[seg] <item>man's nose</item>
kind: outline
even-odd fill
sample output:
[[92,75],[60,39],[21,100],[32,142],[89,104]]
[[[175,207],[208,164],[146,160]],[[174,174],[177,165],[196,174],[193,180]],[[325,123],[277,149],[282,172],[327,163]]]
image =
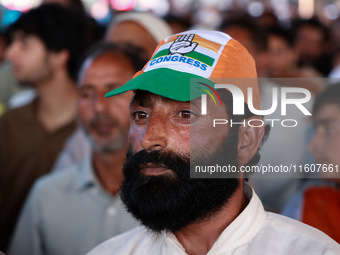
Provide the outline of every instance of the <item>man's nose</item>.
[[168,139],[168,129],[166,126],[166,121],[156,116],[151,115],[151,116],[145,128],[143,136],[140,142],[141,147],[146,150],[148,151],[155,150],[161,150],[167,147]]
[[308,146],[308,148],[309,152],[316,156],[319,154],[322,149],[322,136],[319,131],[316,131],[311,140]]
[[101,93],[99,92],[95,97],[93,100],[93,106],[96,112],[100,113],[105,111],[107,106],[107,100],[115,100],[113,99],[109,99],[105,98],[105,93]]

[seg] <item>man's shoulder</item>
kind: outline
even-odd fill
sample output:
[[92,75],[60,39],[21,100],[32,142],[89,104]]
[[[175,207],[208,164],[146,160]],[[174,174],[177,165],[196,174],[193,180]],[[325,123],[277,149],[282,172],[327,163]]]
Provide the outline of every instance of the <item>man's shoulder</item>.
[[32,116],[32,112],[33,102],[30,103],[23,106],[22,106],[7,110],[1,117],[0,119],[0,123],[6,123],[16,121],[16,122],[19,121],[25,120],[29,118]]
[[74,188],[77,181],[80,177],[82,164],[76,164],[67,168],[52,172],[38,179],[35,184],[33,189],[35,193],[40,193],[44,194],[44,192],[67,192]]
[[[271,234],[271,239],[276,237],[282,246],[294,246],[296,250],[307,251],[317,251],[315,250],[334,252],[328,254],[340,254],[340,245],[324,233],[317,229],[308,225],[298,221],[285,216],[269,212],[268,215],[266,225],[266,232]],[[303,254],[309,254],[307,253],[300,253]]]
[[157,243],[157,239],[159,239],[159,235],[150,233],[144,226],[140,226],[114,237],[99,245],[89,252],[87,255],[98,255],[96,254],[105,255],[132,254],[142,254],[139,252],[143,252],[144,254],[148,254],[149,249],[151,249]]

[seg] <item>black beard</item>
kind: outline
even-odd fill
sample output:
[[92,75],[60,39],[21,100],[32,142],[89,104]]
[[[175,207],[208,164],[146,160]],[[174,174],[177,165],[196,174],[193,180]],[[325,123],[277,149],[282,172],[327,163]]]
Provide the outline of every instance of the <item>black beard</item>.
[[[127,154],[127,159],[123,169],[124,179],[121,189],[120,196],[128,211],[145,226],[149,229],[158,233],[164,230],[175,232],[184,228],[190,224],[206,220],[228,202],[240,184],[238,178],[218,179],[190,179],[190,157],[186,155],[181,155],[171,152],[152,151],[150,152],[143,150],[133,154],[130,147]],[[227,139],[227,141],[217,150],[215,155],[221,153],[225,155],[223,164],[229,164],[238,166],[237,155],[237,142]],[[166,174],[155,176],[145,176],[140,171],[140,164],[145,164],[147,163],[162,164],[173,171],[173,174],[164,173]],[[195,162],[195,164],[207,164],[208,158],[201,162]],[[216,161],[209,161],[216,164]],[[224,148],[228,148],[227,153]]]

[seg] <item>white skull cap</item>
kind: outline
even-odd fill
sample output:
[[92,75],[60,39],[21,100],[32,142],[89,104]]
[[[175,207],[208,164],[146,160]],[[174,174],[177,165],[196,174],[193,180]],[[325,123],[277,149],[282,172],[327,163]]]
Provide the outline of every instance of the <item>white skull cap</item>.
[[112,26],[125,21],[134,21],[141,25],[150,33],[157,43],[157,44],[161,42],[163,38],[170,36],[172,32],[170,26],[162,19],[150,13],[142,12],[128,12],[117,15],[113,20],[111,26]]

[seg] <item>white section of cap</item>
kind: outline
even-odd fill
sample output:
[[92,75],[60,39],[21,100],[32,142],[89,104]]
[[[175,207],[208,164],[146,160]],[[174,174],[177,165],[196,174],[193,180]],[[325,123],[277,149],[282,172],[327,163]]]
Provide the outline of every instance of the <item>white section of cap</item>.
[[163,20],[149,13],[139,12],[129,12],[121,14],[118,15],[114,18],[110,27],[124,21],[134,21],[141,25],[150,33],[157,43],[160,43],[162,39],[171,35],[171,29],[169,25]]
[[[232,38],[228,35],[224,33],[216,31],[200,30],[192,30],[174,35],[173,36],[178,36],[188,34],[194,34],[199,36],[205,39],[222,45],[218,53],[214,52],[210,50],[206,50],[204,53],[209,56],[215,59],[214,63],[213,63],[212,67],[205,65],[205,69],[201,62],[199,67],[195,66],[195,59],[193,64],[184,63],[180,61],[171,61],[173,60],[168,61],[164,61],[157,63],[157,61],[160,57],[153,60],[149,62],[144,71],[145,72],[159,68],[167,68],[172,69],[178,71],[190,73],[206,78],[210,78],[211,75],[222,53],[225,46]],[[168,41],[171,35],[164,40],[166,42],[159,48],[158,52],[165,48],[169,45]],[[177,56],[179,60],[181,56],[176,54],[177,55],[167,55],[166,58]],[[198,52],[202,52],[202,50],[198,50]],[[168,45],[164,48],[163,45]],[[189,57],[183,56],[187,59]]]
[[173,36],[177,36],[187,34],[196,34],[205,39],[218,43],[222,45],[226,45],[230,39],[233,39],[227,34],[222,32],[209,30],[190,30],[188,31],[183,32],[173,35],[169,36],[164,40],[166,43],[169,39],[169,38]]
[[[189,73],[191,73],[202,77],[209,78],[213,70],[213,68],[199,61],[199,65],[197,66],[194,65],[196,60],[193,59],[193,61],[191,64],[186,62],[180,62],[180,58],[184,56],[174,55],[167,55],[165,57],[169,57],[172,59],[176,59],[176,61],[165,61],[157,63],[156,61],[161,59],[157,58],[150,62],[143,72],[145,72],[160,68],[166,68],[178,71]],[[184,57],[187,61],[190,57]],[[162,59],[164,59],[163,55]]]
[[[218,53],[212,50],[202,47],[199,45],[195,48],[195,52],[198,52],[211,57],[215,59],[218,58]],[[164,44],[160,47],[159,48],[156,54],[161,51],[167,49],[169,49],[173,42],[169,42],[171,43],[166,43]]]

